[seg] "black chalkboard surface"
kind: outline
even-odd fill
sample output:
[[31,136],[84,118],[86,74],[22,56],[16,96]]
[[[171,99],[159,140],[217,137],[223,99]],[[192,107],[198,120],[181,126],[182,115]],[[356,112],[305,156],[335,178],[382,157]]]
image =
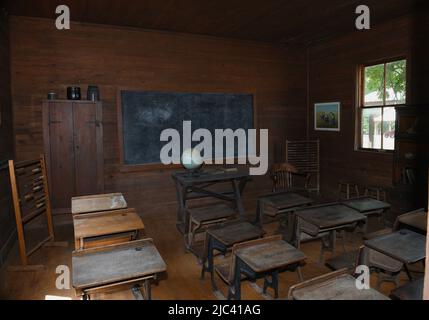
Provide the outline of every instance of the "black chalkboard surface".
[[129,165],[160,163],[160,149],[167,143],[159,140],[161,133],[164,129],[171,128],[176,129],[182,137],[183,121],[188,120],[192,121],[192,131],[202,128],[208,129],[214,135],[214,129],[235,129],[242,128],[246,130],[253,128],[253,96],[249,94],[207,93],[185,93],[142,91],[120,91],[121,100],[122,130],[123,160],[124,164]]

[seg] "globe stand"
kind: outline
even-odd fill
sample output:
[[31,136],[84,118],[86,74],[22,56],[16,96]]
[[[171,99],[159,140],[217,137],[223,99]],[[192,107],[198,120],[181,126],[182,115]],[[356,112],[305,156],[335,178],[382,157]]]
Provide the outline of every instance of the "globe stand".
[[201,168],[202,166],[199,167],[194,169],[186,169],[187,171],[187,176],[190,177],[196,177],[200,176],[201,170],[202,172]]

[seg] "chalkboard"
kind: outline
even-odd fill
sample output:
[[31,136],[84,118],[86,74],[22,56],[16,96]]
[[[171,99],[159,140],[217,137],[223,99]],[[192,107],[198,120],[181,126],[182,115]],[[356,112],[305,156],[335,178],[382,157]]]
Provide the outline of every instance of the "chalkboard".
[[160,163],[160,150],[167,143],[159,140],[161,133],[164,129],[171,128],[176,129],[182,138],[183,121],[192,120],[192,131],[201,128],[208,129],[214,135],[214,129],[230,129],[234,130],[241,128],[247,130],[253,128],[253,96],[249,94],[209,93],[185,93],[142,91],[120,91],[121,103],[122,129],[123,163],[129,165]]

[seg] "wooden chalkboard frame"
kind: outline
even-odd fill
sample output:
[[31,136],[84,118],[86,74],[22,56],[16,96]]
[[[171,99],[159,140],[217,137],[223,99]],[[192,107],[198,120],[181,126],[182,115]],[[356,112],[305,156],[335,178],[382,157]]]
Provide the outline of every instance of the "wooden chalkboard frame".
[[183,167],[179,164],[175,164],[165,165],[160,162],[158,163],[134,164],[126,164],[124,157],[123,127],[122,106],[122,100],[121,91],[162,91],[168,92],[169,91],[177,93],[209,93],[218,94],[222,93],[227,94],[243,94],[252,95],[253,101],[253,128],[259,129],[257,116],[258,112],[257,101],[257,95],[253,92],[244,91],[239,92],[227,90],[197,90],[193,91],[185,90],[181,90],[177,88],[171,89],[161,88],[163,89],[147,88],[140,88],[120,87],[117,89],[116,96],[117,122],[118,137],[120,160],[120,171],[125,172],[148,171],[152,170],[175,169]]

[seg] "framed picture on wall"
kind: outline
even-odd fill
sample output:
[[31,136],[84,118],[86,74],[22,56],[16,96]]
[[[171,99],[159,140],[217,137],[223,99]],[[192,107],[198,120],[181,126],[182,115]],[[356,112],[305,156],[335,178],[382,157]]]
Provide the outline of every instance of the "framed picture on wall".
[[326,103],[315,103],[314,108],[314,122],[315,130],[326,131],[340,131],[340,102],[330,102]]

